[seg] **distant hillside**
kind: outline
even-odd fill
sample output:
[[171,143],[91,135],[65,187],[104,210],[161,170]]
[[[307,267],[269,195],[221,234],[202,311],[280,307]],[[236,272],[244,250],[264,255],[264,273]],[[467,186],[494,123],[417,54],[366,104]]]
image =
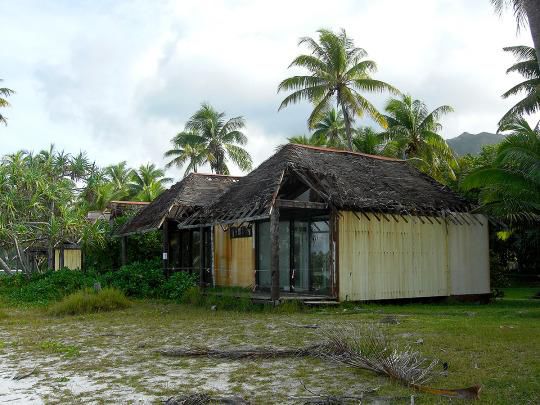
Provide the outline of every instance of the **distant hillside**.
[[505,137],[504,135],[485,132],[474,134],[465,132],[454,138],[448,139],[446,140],[449,146],[454,150],[457,155],[464,155],[468,153],[472,154],[476,154],[480,153],[482,146],[495,144],[501,142]]

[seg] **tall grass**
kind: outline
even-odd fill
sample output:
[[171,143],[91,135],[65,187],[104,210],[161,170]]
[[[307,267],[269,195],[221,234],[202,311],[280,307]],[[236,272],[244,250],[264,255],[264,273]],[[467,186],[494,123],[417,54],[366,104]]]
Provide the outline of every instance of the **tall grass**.
[[132,304],[120,290],[113,288],[105,288],[97,292],[90,289],[86,289],[78,291],[67,296],[61,301],[54,304],[49,308],[49,313],[53,315],[74,315],[99,312],[104,312],[127,308]]

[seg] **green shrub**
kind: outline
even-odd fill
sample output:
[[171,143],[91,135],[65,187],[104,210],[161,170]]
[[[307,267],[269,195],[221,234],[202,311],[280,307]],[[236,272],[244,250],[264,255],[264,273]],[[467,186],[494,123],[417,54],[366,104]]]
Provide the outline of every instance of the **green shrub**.
[[8,318],[8,317],[7,313],[6,313],[0,309],[0,320],[2,320]]
[[157,298],[161,297],[165,298],[162,290],[165,280],[160,260],[151,260],[149,261],[133,263],[122,267],[118,270],[109,272],[102,275],[102,280],[105,285],[114,287],[122,291],[129,296],[141,298]]
[[181,300],[182,303],[193,305],[200,306],[204,305],[205,301],[205,297],[202,293],[200,288],[196,286],[187,289],[184,293]]
[[105,288],[97,292],[91,289],[86,289],[70,294],[61,301],[52,305],[48,312],[53,315],[74,315],[99,312],[105,312],[130,307],[130,302],[122,292],[114,288]]
[[[136,213],[132,212],[116,218],[113,220],[113,224],[108,224],[109,232],[104,245],[87,247],[85,251],[84,269],[105,273],[121,267],[120,258],[120,238],[113,237],[113,233]],[[127,254],[128,264],[145,261],[149,259],[160,259],[162,248],[161,231],[152,231],[147,233],[130,235],[127,245]]]
[[183,297],[187,290],[197,286],[198,280],[198,276],[194,274],[190,274],[185,272],[176,272],[169,277],[165,282],[162,288],[162,297],[180,301],[184,298]]
[[28,277],[22,274],[2,277],[0,283],[0,294],[12,301],[26,303],[46,303],[60,299],[66,295],[86,287],[91,287],[96,280],[95,275],[74,270],[62,269],[64,270],[50,271],[42,273],[35,273]]

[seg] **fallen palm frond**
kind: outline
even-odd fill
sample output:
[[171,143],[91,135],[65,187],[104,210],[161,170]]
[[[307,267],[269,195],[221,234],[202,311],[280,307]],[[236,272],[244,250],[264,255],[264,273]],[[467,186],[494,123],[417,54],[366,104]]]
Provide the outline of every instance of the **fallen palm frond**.
[[347,365],[357,369],[362,369],[386,376],[399,383],[419,391],[448,397],[466,399],[478,399],[481,387],[473,386],[468,388],[451,390],[431,388],[425,385],[434,377],[442,375],[441,371],[436,370],[438,360],[429,360],[416,351],[408,347],[399,347],[388,340],[381,330],[372,326],[361,329],[350,327],[328,330],[323,332],[324,342],[299,348],[251,347],[224,350],[206,347],[175,348],[158,350],[160,354],[173,357],[206,357],[236,360],[241,359],[271,359],[287,357],[315,357]]
[[319,356],[331,361],[345,364],[354,368],[369,370],[375,373],[386,376],[393,380],[422,392],[451,397],[466,399],[478,399],[480,391],[480,385],[462,389],[451,390],[430,388],[425,385],[434,377],[442,374],[436,368],[438,364],[438,360],[429,360],[409,347],[399,348],[390,342],[380,330],[372,327],[360,331],[356,328],[349,327],[341,329],[335,329],[323,332],[327,341],[320,345]]
[[194,346],[187,348],[181,348],[163,349],[156,351],[164,356],[175,357],[204,357],[228,359],[236,360],[239,359],[247,359],[264,358],[268,359],[286,357],[297,357],[316,356],[320,349],[320,345],[316,344],[301,348],[287,349],[271,347],[250,347],[230,349],[226,350],[218,349],[202,346]]

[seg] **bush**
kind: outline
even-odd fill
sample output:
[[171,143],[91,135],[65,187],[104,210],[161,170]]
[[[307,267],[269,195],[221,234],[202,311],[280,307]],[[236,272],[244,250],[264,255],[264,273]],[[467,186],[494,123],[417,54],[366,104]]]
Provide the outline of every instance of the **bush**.
[[165,282],[162,288],[162,297],[181,301],[187,291],[197,286],[198,280],[198,276],[194,274],[190,274],[185,272],[177,272],[172,275]]
[[104,285],[112,286],[122,291],[129,296],[141,298],[154,298],[165,297],[162,290],[165,279],[161,265],[160,260],[149,260],[151,261],[133,263],[122,267],[119,270],[106,273],[102,275]]
[[200,306],[204,305],[205,301],[205,298],[201,291],[199,287],[195,286],[194,287],[188,288],[184,293],[181,300],[182,303],[193,305]]
[[70,294],[61,301],[51,306],[48,312],[53,315],[76,315],[90,313],[111,311],[126,308],[130,306],[130,302],[122,292],[114,288],[105,288],[96,292],[91,289],[86,289]]
[[86,287],[91,287],[96,280],[95,275],[74,270],[63,269],[56,271],[48,271],[44,273],[37,273],[33,274],[29,277],[22,274],[2,277],[0,281],[0,293],[12,301],[26,303],[46,303],[57,300],[68,294]]
[[[113,237],[113,233],[133,216],[134,212],[115,218],[112,225],[109,224],[109,231],[104,245],[88,247],[85,250],[84,269],[105,273],[121,267],[120,258],[120,238]],[[142,234],[130,235],[127,245],[127,254],[128,264],[145,261],[149,259],[160,259],[162,248],[161,232],[157,231],[153,231]]]

